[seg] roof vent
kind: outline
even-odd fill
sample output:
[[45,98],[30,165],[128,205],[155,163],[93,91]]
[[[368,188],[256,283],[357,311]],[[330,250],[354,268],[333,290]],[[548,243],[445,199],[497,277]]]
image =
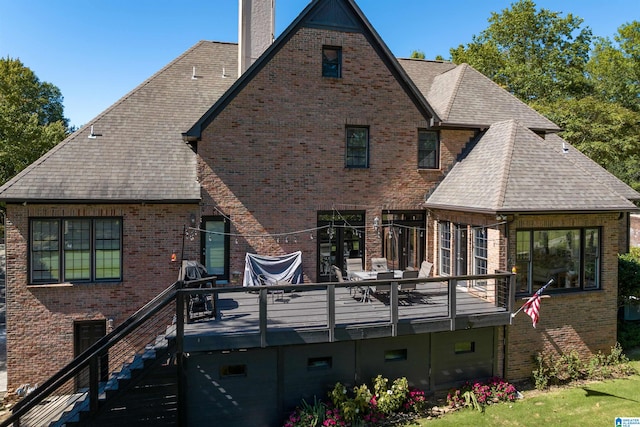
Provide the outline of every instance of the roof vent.
[[102,134],[98,134],[94,132],[94,126],[92,125],[91,124],[90,133],[88,136],[89,139],[96,139],[96,137],[101,136],[102,136]]

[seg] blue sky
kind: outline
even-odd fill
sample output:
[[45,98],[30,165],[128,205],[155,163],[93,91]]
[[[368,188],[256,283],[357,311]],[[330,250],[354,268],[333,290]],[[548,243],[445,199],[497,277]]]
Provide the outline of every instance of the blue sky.
[[[57,86],[64,96],[65,115],[75,127],[87,124],[97,115],[183,52],[200,40],[237,42],[237,0],[79,0],[0,0],[0,56],[19,59],[41,79]],[[422,50],[430,60],[439,55],[449,59],[449,49],[466,43],[488,26],[487,20],[492,12],[499,12],[511,5],[514,0],[451,0],[447,1],[417,0],[355,0],[394,54],[399,57],[408,57],[413,50]],[[612,38],[621,24],[640,19],[640,0],[537,0],[536,6],[565,14],[571,13],[584,19],[584,24],[592,29],[594,35]],[[276,31],[278,36],[311,0],[276,0]]]

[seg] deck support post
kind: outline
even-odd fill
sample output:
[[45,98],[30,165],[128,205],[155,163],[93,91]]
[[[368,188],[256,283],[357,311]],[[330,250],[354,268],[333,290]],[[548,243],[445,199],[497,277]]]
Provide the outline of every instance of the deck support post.
[[449,308],[450,328],[451,332],[456,330],[456,315],[457,311],[456,304],[456,295],[457,279],[448,279],[448,300]]
[[390,311],[391,335],[396,338],[397,334],[399,316],[398,304],[399,302],[398,293],[398,289],[399,285],[398,282],[391,282],[390,287]]
[[266,339],[267,331],[267,303],[268,299],[267,296],[268,292],[266,288],[262,287],[259,292],[259,323],[260,343],[262,348],[267,347],[267,337]]
[[334,342],[335,340],[336,309],[335,304],[335,285],[327,285],[327,316],[328,338],[328,342]]

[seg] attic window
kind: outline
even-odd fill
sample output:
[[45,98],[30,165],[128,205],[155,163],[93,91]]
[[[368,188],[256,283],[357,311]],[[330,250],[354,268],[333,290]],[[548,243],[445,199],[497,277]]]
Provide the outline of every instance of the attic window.
[[337,78],[341,78],[342,49],[340,47],[324,46],[322,50],[322,76],[325,77]]

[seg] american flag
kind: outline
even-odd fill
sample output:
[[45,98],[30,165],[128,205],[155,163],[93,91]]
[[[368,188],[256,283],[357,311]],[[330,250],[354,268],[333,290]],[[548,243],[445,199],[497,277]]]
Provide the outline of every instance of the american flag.
[[532,320],[533,325],[534,329],[539,319],[540,301],[540,296],[547,287],[552,284],[554,280],[552,279],[544,285],[544,286],[537,290],[533,296],[522,306],[522,310],[530,316]]

